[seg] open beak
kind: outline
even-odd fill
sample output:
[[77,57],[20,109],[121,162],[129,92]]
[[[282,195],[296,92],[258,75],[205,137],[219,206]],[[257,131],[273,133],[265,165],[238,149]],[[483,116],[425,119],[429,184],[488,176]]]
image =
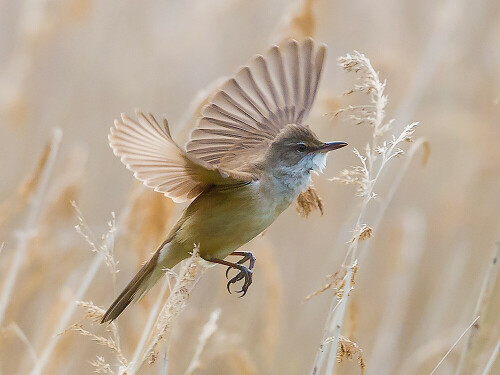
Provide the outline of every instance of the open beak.
[[340,142],[331,142],[325,143],[317,149],[316,148],[316,152],[326,153],[327,152],[334,150],[339,149],[348,145],[346,142],[342,142],[338,141]]

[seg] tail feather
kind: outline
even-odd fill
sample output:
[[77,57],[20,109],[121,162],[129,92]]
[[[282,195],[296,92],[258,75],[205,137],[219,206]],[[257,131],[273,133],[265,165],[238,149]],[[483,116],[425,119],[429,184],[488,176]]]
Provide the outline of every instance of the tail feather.
[[[162,252],[167,250],[165,247],[166,243],[163,243],[153,256],[139,271],[112,304],[102,318],[101,323],[111,322],[117,318],[131,302],[139,300],[145,293],[154,286],[164,273],[162,265],[158,263],[164,263],[164,259],[159,258],[165,258]],[[172,267],[176,264],[168,265],[166,267]]]

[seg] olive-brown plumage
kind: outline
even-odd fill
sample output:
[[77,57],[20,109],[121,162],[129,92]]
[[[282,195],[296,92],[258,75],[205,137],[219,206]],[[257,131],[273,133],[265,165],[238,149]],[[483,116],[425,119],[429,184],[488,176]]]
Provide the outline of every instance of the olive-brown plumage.
[[[165,268],[171,268],[190,255],[194,244],[200,244],[200,255],[206,260],[237,269],[239,273],[229,281],[228,286],[243,279],[242,293],[245,294],[252,280],[252,270],[255,259],[252,254],[236,250],[267,228],[310,184],[310,171],[321,171],[325,165],[327,152],[345,146],[344,142],[322,143],[304,122],[313,104],[321,74],[326,48],[309,38],[300,43],[291,39],[283,48],[273,46],[264,57],[259,55],[218,88],[202,111],[201,115],[184,150],[172,140],[166,119],[162,125],[151,115],[137,111],[137,122],[123,115],[111,130],[109,141],[114,152],[134,175],[145,184],[178,202],[192,200],[153,257],[145,264],[104,315],[102,322],[112,321],[132,302],[144,295],[164,273]],[[224,260],[229,254],[243,257],[237,264]],[[243,264],[249,260],[249,267]]]

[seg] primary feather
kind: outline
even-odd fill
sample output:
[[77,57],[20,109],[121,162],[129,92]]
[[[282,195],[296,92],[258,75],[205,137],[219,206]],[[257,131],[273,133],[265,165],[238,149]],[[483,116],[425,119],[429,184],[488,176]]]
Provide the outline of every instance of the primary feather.
[[317,44],[309,38],[302,43],[292,40],[282,48],[275,46],[271,48],[265,56],[257,55],[250,64],[241,68],[234,77],[229,79],[216,91],[209,103],[203,108],[202,113],[186,145],[187,152],[202,160],[217,166],[236,169],[256,159],[263,154],[281,130],[289,124],[303,124],[313,104],[320,78],[326,50],[326,46]]
[[316,93],[327,48],[309,38],[300,43],[292,39],[282,48],[274,46],[263,56],[257,55],[250,64],[241,68],[234,77],[229,79],[212,95],[209,103],[205,106],[184,150],[174,143],[165,118],[162,127],[152,115],[136,111],[138,122],[122,114],[121,120],[116,120],[109,136],[110,146],[126,167],[134,172],[134,176],[148,186],[179,202],[194,198],[213,185],[238,186],[255,180],[259,177],[249,172],[247,166],[253,165],[261,158],[280,132],[290,124],[302,125],[312,106]]
[[189,155],[174,142],[170,134],[167,121],[165,119],[163,128],[151,114],[146,115],[136,110],[137,122],[122,114],[122,121],[116,120],[115,125],[111,130],[109,137],[110,145],[114,152],[128,168],[134,172],[134,176],[147,186],[151,187],[178,202],[194,198],[211,185],[238,185],[252,181],[252,177],[249,173],[229,171],[222,169]]

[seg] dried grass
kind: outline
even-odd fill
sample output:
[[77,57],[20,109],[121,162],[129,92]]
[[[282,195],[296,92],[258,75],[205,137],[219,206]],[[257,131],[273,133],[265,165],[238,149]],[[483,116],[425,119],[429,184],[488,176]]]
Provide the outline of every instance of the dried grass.
[[304,217],[308,217],[311,212],[318,209],[323,216],[323,205],[322,200],[319,195],[316,189],[311,185],[306,191],[300,194],[296,201],[296,209],[300,216]]
[[17,246],[15,255],[4,285],[2,291],[0,299],[0,326],[2,325],[18,275],[21,266],[25,257],[29,242],[35,234],[39,223],[40,213],[50,176],[54,165],[61,140],[62,134],[61,129],[55,129],[50,145],[47,149],[49,150],[46,158],[42,155],[42,160],[39,164],[40,168],[40,172],[36,172],[34,176],[40,175],[32,180],[30,177],[29,181],[34,181],[39,179],[39,183],[29,183],[30,188],[21,190],[26,194],[32,195],[31,200],[31,205],[28,217],[27,216],[25,227],[18,232],[17,237]]
[[[327,356],[325,374],[331,374],[334,370],[336,362],[335,358],[342,330],[350,292],[354,285],[353,280],[358,267],[358,250],[360,241],[372,237],[373,228],[364,222],[369,203],[377,197],[374,188],[380,176],[382,171],[389,161],[404,154],[400,146],[405,142],[411,142],[413,134],[418,123],[412,123],[406,126],[400,134],[390,136],[388,141],[383,139],[390,130],[394,120],[385,121],[385,110],[387,103],[387,97],[384,92],[386,83],[381,81],[378,74],[373,68],[368,58],[356,51],[338,59],[339,64],[345,71],[357,74],[357,82],[352,90],[346,91],[346,96],[358,92],[366,94],[369,98],[369,104],[352,106],[339,110],[332,114],[333,118],[341,114],[348,114],[348,118],[356,125],[365,125],[371,128],[372,137],[371,142],[366,144],[363,154],[355,148],[354,153],[359,160],[360,164],[350,169],[344,169],[340,176],[331,180],[350,185],[355,185],[357,194],[362,200],[360,211],[353,232],[353,237],[348,243],[348,247],[343,266],[345,270],[343,278],[344,282],[341,287],[343,291],[340,296],[336,293],[334,298],[339,298],[340,302],[336,305],[332,304],[336,311],[328,316],[325,330],[331,337],[331,347],[329,351],[325,351],[321,345],[313,366],[313,374],[319,374],[322,370],[322,366],[325,361],[323,357]],[[325,286],[319,290],[325,290]]]
[[[319,340],[316,372],[334,365],[335,373],[360,374],[360,357],[369,374],[429,374],[439,361],[436,373],[459,373],[498,374],[500,300],[489,249],[498,236],[498,127],[498,70],[494,67],[499,25],[494,0],[486,0],[465,14],[465,1],[446,1],[438,7],[428,1],[413,5],[332,2],[301,0],[280,10],[279,3],[226,1],[206,6],[187,2],[152,4],[145,7],[127,3],[108,5],[79,0],[62,3],[7,0],[1,4],[0,20],[7,31],[1,41],[0,108],[3,170],[0,203],[0,278],[0,301],[6,300],[0,334],[0,374],[130,374],[138,364],[140,374],[183,373],[191,367],[193,375],[306,373]],[[123,282],[162,240],[179,208],[169,200],[144,188],[134,189],[125,199],[123,189],[132,179],[117,165],[105,143],[106,122],[125,106],[139,104],[169,115],[179,138],[184,140],[221,74],[229,73],[252,53],[291,36],[300,40],[309,34],[329,44],[329,54],[310,125],[323,138],[345,140],[359,148],[355,163],[347,151],[330,156],[329,171],[357,163],[338,177],[355,186],[361,198],[342,186],[315,181],[323,199],[311,195],[301,196],[304,215],[323,203],[326,215],[301,222],[292,212],[284,213],[263,238],[248,244],[257,257],[253,290],[243,299],[236,299],[208,275],[188,294],[187,307],[169,310],[172,319],[155,351],[159,358],[150,366],[145,352],[158,333],[156,321],[178,279],[173,272],[137,306],[121,316],[116,330],[93,323],[115,294],[103,254],[89,252],[115,243]],[[367,51],[389,81],[359,88],[365,95],[338,97],[343,77],[335,71],[332,57],[353,46]],[[422,120],[424,137],[402,145],[374,183],[384,153],[383,140],[391,141],[414,116]],[[373,133],[383,131],[387,120],[376,126],[380,104],[390,91],[388,110],[396,120],[389,131],[375,138],[379,148],[368,179]],[[63,127],[65,138],[55,164],[50,166],[51,147],[44,148],[45,132],[53,126]],[[78,201],[96,249],[81,239],[72,227],[79,223],[69,201]],[[305,306],[298,303],[325,273],[332,273]],[[363,184],[376,193],[358,226],[356,222],[367,195]],[[319,116],[326,112],[362,125],[352,128]],[[220,308],[221,314],[210,335],[202,335],[212,312]],[[113,233],[104,242],[100,234],[110,232],[105,219],[117,210]],[[422,222],[408,228],[407,212],[421,216]],[[454,344],[462,329],[477,315],[478,321]],[[354,64],[351,69],[376,79],[376,70],[367,72]],[[283,19],[277,35],[269,17]],[[422,32],[418,19],[428,19],[432,25]],[[343,247],[348,247],[344,267],[331,267],[342,262]],[[58,335],[76,321],[75,332]],[[90,307],[95,317],[79,320]],[[323,298],[334,295],[326,312]],[[341,324],[336,349],[334,327]],[[206,43],[199,43],[198,35],[210,35]],[[75,301],[96,301],[80,307]],[[329,323],[320,334],[325,314]],[[191,94],[205,85],[192,102]],[[358,274],[350,267],[357,260]],[[370,148],[362,147],[369,136]],[[104,33],[112,23],[113,33]],[[49,168],[51,177],[43,181]]]
[[17,190],[15,197],[8,198],[0,203],[0,226],[4,225],[6,221],[10,219],[14,215],[25,207],[29,199],[40,183],[40,178],[47,162],[51,150],[52,142],[47,143],[38,159],[37,164],[33,172],[30,173],[20,185]]
[[364,374],[366,366],[363,357],[362,351],[356,343],[342,336],[341,336],[339,341],[339,345],[337,353],[337,361],[340,365],[345,359],[352,361],[356,357],[359,365],[361,374]]
[[186,306],[190,296],[190,292],[196,283],[196,277],[198,272],[203,272],[206,266],[204,262],[199,255],[199,247],[195,246],[192,256],[182,264],[178,275],[175,279],[175,283],[168,298],[165,303],[158,316],[155,323],[151,328],[150,332],[144,333],[144,337],[149,337],[148,341],[144,343],[144,347],[138,347],[131,362],[131,366],[128,370],[127,374],[135,374],[147,362],[151,364],[155,363],[159,355],[158,346],[162,341],[167,344],[165,355],[168,359],[169,345],[167,341],[173,325]]
[[202,368],[201,356],[210,338],[214,335],[218,328],[217,324],[221,311],[219,308],[210,314],[210,318],[204,326],[198,340],[198,343],[195,349],[194,354],[188,367],[184,374],[185,375],[191,375],[198,369]]
[[452,351],[457,345],[458,343],[465,335],[476,323],[480,317],[481,316],[477,316],[473,321],[462,333],[459,337],[454,343],[451,347],[441,359],[434,368],[430,374],[431,375],[433,375],[437,370]]
[[493,292],[496,285],[500,268],[500,240],[494,249],[492,257],[484,276],[482,285],[478,297],[477,303],[473,314],[478,317],[469,333],[466,345],[462,351],[459,363],[455,374],[458,375],[472,373],[474,368],[477,367],[477,358],[479,357],[480,347],[478,341],[478,337],[481,333],[484,335],[483,319],[480,318],[486,316],[490,302],[493,296]]

